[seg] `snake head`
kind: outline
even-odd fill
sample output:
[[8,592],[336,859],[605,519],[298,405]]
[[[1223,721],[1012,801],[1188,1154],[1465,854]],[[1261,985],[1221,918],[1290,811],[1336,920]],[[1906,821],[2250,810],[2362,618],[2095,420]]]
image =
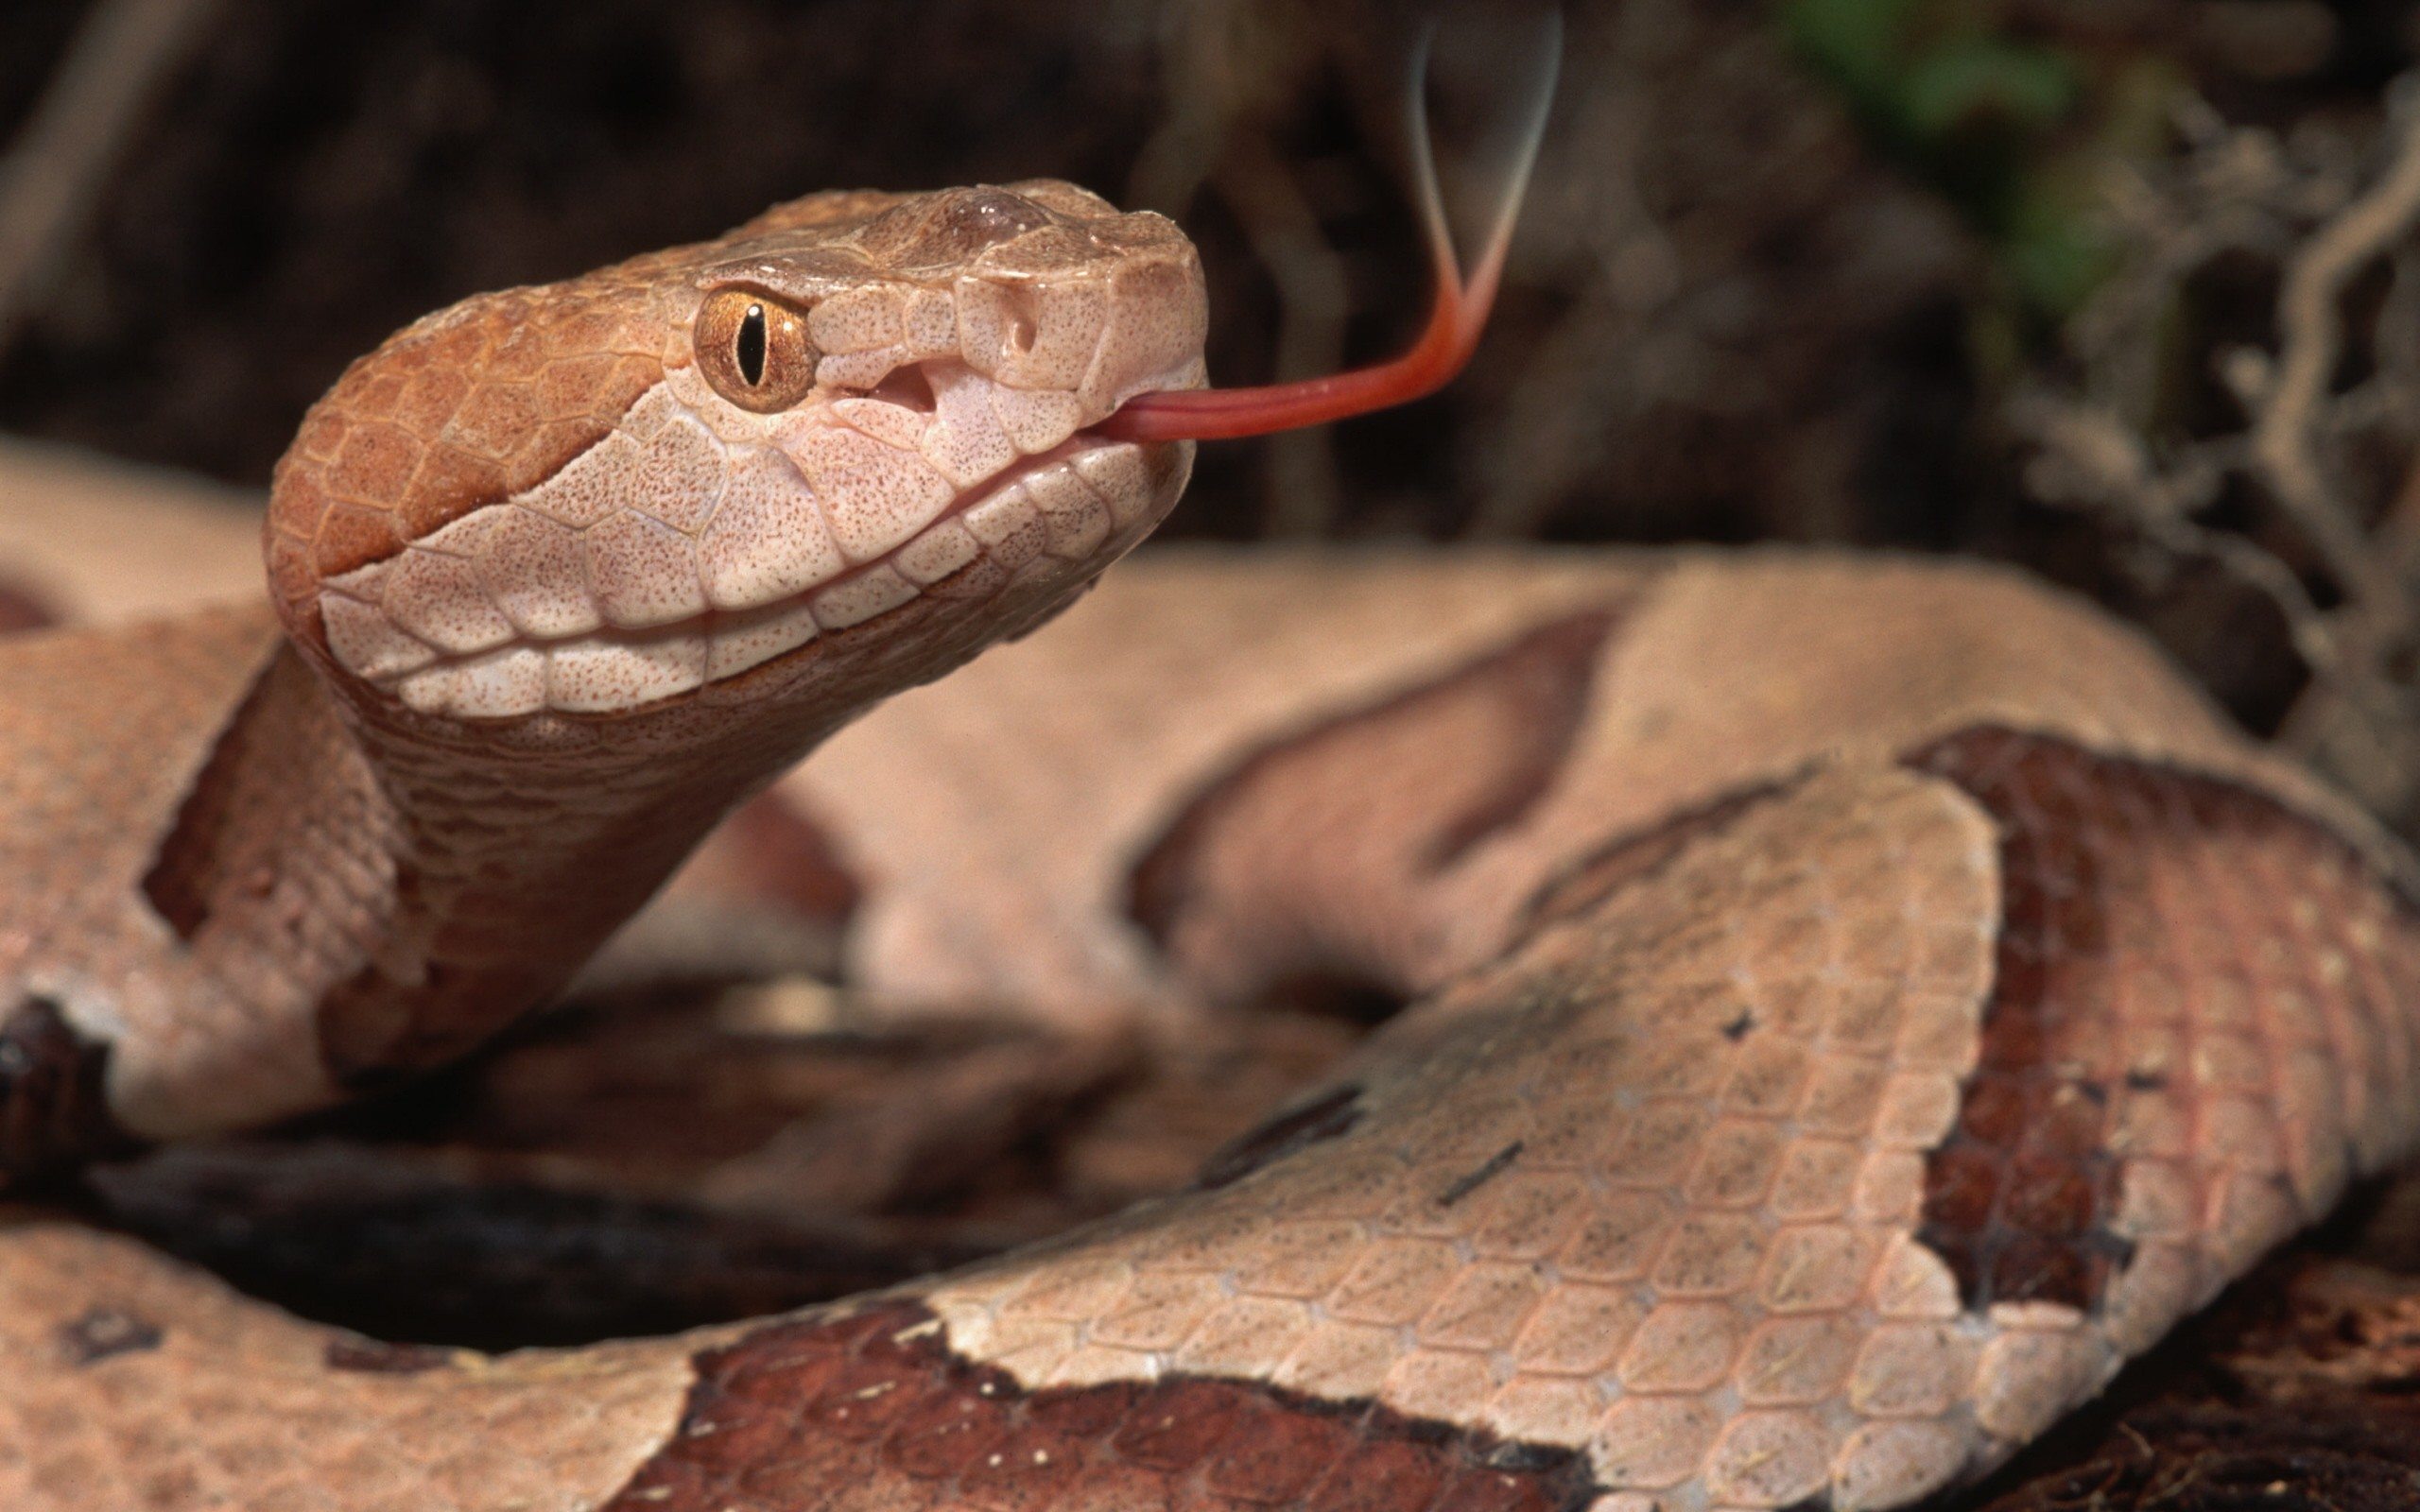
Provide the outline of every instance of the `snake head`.
[[1199,259],[1176,226],[1053,180],[914,195],[844,191],[785,204],[715,241],[659,252],[559,284],[477,296],[413,324],[355,363],[308,414],[276,474],[266,538],[272,593],[289,633],[356,706],[403,720],[553,730],[668,711],[733,708],[808,688],[817,706],[858,706],[1038,623],[1152,527],[1183,490],[1190,444],[1115,439],[1095,430],[1134,394],[1201,387],[1206,314]]

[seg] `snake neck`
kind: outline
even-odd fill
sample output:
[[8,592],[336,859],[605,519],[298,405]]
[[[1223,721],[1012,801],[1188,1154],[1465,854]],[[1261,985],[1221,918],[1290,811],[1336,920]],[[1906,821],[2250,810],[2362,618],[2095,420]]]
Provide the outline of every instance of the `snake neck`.
[[338,696],[347,723],[397,818],[394,939],[408,946],[401,971],[381,971],[333,992],[320,1012],[322,1050],[342,1078],[424,1069],[454,1057],[522,1012],[551,998],[734,808],[804,756],[843,720],[804,711],[768,722],[727,713],[721,720],[677,721],[680,736],[628,735],[556,744],[520,742],[471,728],[434,741],[413,723]]
[[[221,733],[146,883],[154,902],[221,977],[246,997],[281,996],[309,1006],[330,1080],[344,1087],[443,1062],[555,993],[616,927],[636,911],[723,815],[819,741],[837,721],[794,717],[770,728],[733,718],[692,726],[688,738],[522,740],[458,726],[443,729],[347,696],[290,644],[272,658]],[[285,961],[284,982],[247,984],[248,962]]]

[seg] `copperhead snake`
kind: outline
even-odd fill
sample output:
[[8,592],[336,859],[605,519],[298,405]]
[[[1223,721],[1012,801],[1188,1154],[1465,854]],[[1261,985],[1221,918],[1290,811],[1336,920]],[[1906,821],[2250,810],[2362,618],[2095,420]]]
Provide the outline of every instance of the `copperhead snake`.
[[0,1169],[29,1177],[117,1146],[262,1123],[457,1056],[554,991],[740,799],[778,781],[865,883],[845,965],[872,995],[1171,1021],[1315,974],[1364,980],[1409,1001],[1327,1087],[1277,1113],[1183,1192],[1000,1260],[788,1316],[573,1350],[377,1354],[113,1236],[22,1205],[0,1222],[0,1505],[14,1509],[1098,1509],[1890,1508],[1979,1473],[2034,1437],[2268,1249],[2414,1143],[2420,931],[2410,859],[2345,801],[2236,733],[2135,635],[2010,574],[1956,563],[1790,554],[1171,553],[1101,575],[1175,503],[1192,453],[1133,417],[1202,383],[1201,275],[1181,233],[1062,182],[911,195],[826,194],[779,208],[718,240],[463,303],[407,328],[352,369],[304,420],[270,499],[268,605],[0,640]]

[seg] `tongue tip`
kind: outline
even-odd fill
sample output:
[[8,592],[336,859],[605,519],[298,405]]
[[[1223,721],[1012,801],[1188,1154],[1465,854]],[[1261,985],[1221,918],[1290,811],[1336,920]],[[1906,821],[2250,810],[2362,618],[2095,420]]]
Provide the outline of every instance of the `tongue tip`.
[[1286,431],[1356,417],[1416,401],[1440,390],[1461,372],[1475,352],[1494,305],[1513,228],[1541,141],[1554,87],[1560,49],[1560,15],[1550,9],[1541,37],[1541,66],[1530,88],[1496,215],[1468,281],[1460,273],[1426,129],[1424,95],[1427,38],[1417,48],[1409,102],[1418,204],[1438,284],[1432,315],[1411,349],[1383,363],[1294,383],[1241,388],[1153,391],[1132,399],[1093,430],[1108,438],[1124,440],[1229,439]]

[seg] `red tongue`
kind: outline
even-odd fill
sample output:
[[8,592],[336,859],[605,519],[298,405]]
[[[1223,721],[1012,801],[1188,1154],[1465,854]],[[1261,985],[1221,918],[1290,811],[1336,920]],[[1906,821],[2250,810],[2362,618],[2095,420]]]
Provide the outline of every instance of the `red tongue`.
[[1111,438],[1141,441],[1232,438],[1298,428],[1379,410],[1424,397],[1444,386],[1465,367],[1483,330],[1499,283],[1505,254],[1551,101],[1560,39],[1560,16],[1547,13],[1540,57],[1496,215],[1469,281],[1462,281],[1443,210],[1442,196],[1429,145],[1424,98],[1428,39],[1418,46],[1409,94],[1410,136],[1419,198],[1438,289],[1430,319],[1413,346],[1394,359],[1340,373],[1288,384],[1239,388],[1152,391],[1136,396],[1093,430]]
[[1430,319],[1415,344],[1398,357],[1372,366],[1288,384],[1224,389],[1153,391],[1134,397],[1095,430],[1099,435],[1128,440],[1218,439],[1253,436],[1313,425],[1390,407],[1426,396],[1445,385],[1464,367],[1477,345],[1491,306],[1500,268],[1499,247],[1483,263],[1468,286],[1459,284],[1450,260],[1440,266],[1436,301]]

